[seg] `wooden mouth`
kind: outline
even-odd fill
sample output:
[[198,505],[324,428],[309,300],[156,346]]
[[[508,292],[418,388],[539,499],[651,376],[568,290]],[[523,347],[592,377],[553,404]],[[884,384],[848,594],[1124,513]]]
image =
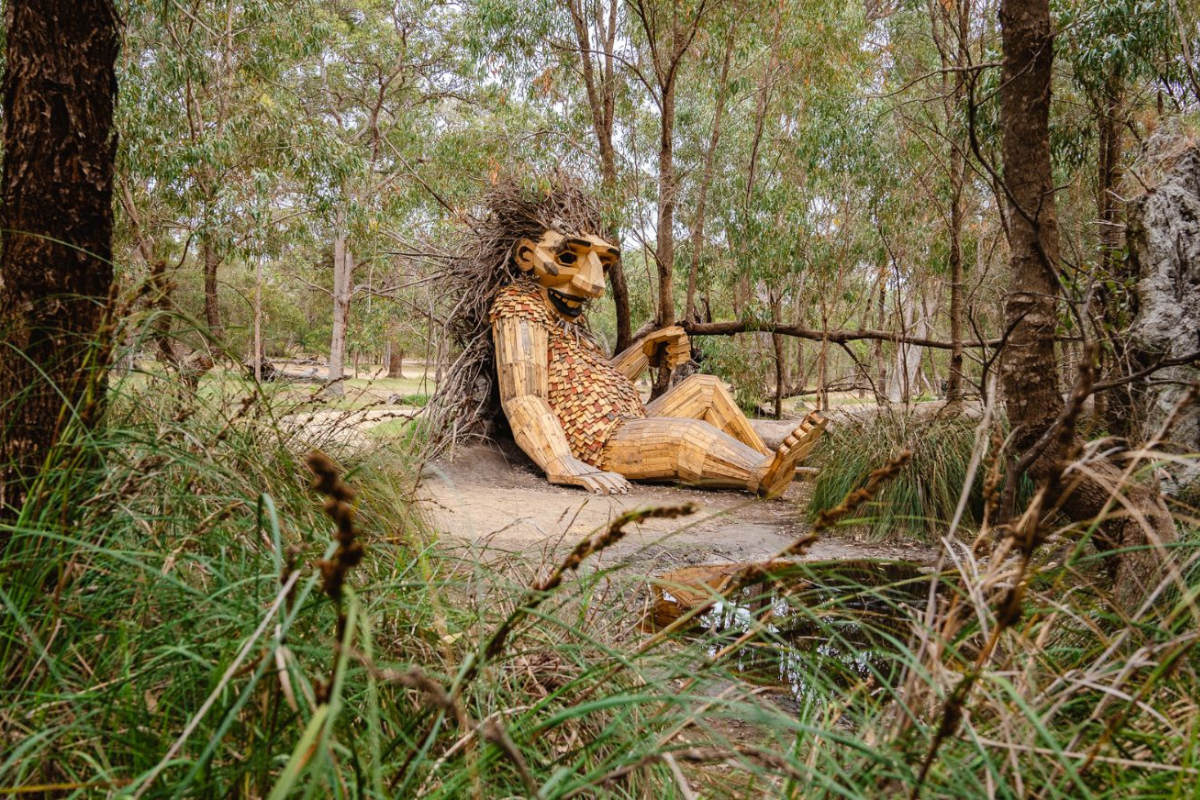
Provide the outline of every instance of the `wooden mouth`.
[[583,312],[583,302],[580,298],[568,295],[551,288],[548,292],[549,299],[556,310],[564,316],[573,319],[578,317]]

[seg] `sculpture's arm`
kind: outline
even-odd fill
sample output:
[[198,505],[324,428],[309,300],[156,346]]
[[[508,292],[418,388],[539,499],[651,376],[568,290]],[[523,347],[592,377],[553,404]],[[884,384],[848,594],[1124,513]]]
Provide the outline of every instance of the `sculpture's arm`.
[[686,333],[680,326],[671,326],[653,331],[614,357],[610,362],[614,368],[632,382],[636,381],[643,371],[649,366],[657,367],[664,353],[671,368],[676,368],[690,359],[691,345]]
[[518,445],[544,472],[551,483],[579,486],[598,493],[615,493],[629,491],[628,481],[617,473],[601,471],[573,456],[560,423],[548,404],[548,339],[546,331],[540,326],[516,317],[502,317],[492,325],[502,406]]
[[642,341],[639,340],[626,349],[612,358],[610,363],[616,370],[627,378],[631,383],[635,383],[643,371],[647,368],[649,359],[642,349]]

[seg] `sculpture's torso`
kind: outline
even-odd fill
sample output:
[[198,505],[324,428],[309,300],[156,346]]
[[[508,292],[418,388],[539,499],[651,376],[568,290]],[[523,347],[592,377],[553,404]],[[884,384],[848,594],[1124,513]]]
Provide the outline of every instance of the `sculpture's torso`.
[[605,441],[625,419],[645,417],[645,408],[633,384],[613,367],[595,344],[571,325],[560,323],[552,316],[536,285],[517,283],[502,289],[493,302],[489,320],[494,324],[499,318],[520,318],[539,326],[548,333],[548,404],[560,423],[574,456],[599,468]]

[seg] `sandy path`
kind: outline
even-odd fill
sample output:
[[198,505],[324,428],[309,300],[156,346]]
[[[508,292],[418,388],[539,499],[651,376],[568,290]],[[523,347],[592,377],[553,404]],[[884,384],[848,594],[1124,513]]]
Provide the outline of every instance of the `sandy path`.
[[[803,519],[809,487],[798,480],[779,501],[759,501],[739,492],[702,490],[637,483],[629,495],[595,496],[575,488],[551,486],[521,454],[481,446],[464,449],[453,462],[432,465],[423,483],[423,506],[431,525],[444,536],[443,543],[465,547],[474,557],[494,562],[517,555],[537,561],[564,551],[626,510],[648,505],[676,505],[693,501],[702,507],[696,515],[685,519],[653,520],[629,527],[627,538],[601,555],[600,564],[608,566],[625,561],[642,574],[656,573],[683,565],[766,559],[811,529]],[[865,543],[837,533],[822,537],[809,551],[807,559],[896,558],[926,560],[932,551],[924,547]]]

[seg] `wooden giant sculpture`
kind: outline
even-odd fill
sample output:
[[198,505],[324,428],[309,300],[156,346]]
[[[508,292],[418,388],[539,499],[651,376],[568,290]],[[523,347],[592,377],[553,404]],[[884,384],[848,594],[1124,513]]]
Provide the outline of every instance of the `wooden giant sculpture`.
[[679,326],[659,329],[610,361],[576,323],[588,301],[604,294],[604,266],[620,257],[616,247],[591,234],[568,235],[548,229],[537,242],[523,237],[513,248],[515,263],[529,277],[499,290],[489,311],[501,403],[518,445],[540,466],[551,483],[580,486],[599,493],[627,492],[630,480],[667,480],[718,487],[745,489],[770,499],[781,495],[793,479],[799,462],[811,451],[826,422],[813,413],[773,452],[768,450],[721,382],[712,376],[693,375],[647,406],[642,403],[633,383],[647,366],[657,366],[662,358],[673,368],[687,361],[691,350],[686,333]]

